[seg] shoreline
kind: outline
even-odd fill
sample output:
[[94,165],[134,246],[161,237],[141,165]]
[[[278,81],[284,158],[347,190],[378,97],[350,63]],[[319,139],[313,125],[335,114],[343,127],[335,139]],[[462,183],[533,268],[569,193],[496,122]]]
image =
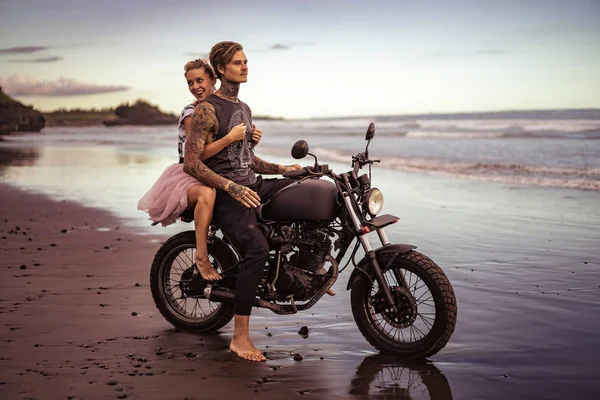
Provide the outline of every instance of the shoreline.
[[[256,398],[277,399],[292,397],[337,399],[402,396],[429,400],[526,398],[531,399],[595,399],[600,386],[595,354],[600,347],[600,321],[589,317],[600,309],[597,246],[598,208],[593,193],[504,186],[429,176],[404,176],[403,190],[394,192],[396,173],[378,171],[382,191],[395,194],[387,198],[386,211],[400,216],[401,221],[387,232],[392,243],[411,243],[442,266],[454,287],[458,303],[458,326],[448,345],[427,362],[411,363],[379,356],[358,331],[351,314],[346,283],[349,273],[344,272],[334,286],[338,294],[297,315],[278,316],[265,309],[253,310],[251,334],[256,346],[267,353],[267,363],[245,362],[227,351],[233,324],[226,325],[218,334],[204,335],[175,332],[155,309],[148,285],[149,266],[161,241],[172,234],[168,229],[144,230],[131,223],[132,218],[145,219],[140,211],[136,216],[120,212],[120,205],[130,207],[130,202],[117,201],[119,207],[87,208],[73,202],[34,193],[49,189],[28,184],[26,190],[0,182],[0,312],[0,398],[100,398],[179,399]],[[120,190],[136,191],[130,179],[119,172],[104,180]],[[66,187],[76,177],[66,173],[64,182],[53,175],[55,190]],[[15,182],[48,166],[43,163],[13,177]],[[310,327],[307,339],[297,334],[301,326]],[[141,174],[126,164],[132,178]],[[295,352],[305,357],[301,362],[292,360]],[[191,229],[191,225],[177,223],[176,229]],[[85,165],[94,164],[87,156]]]

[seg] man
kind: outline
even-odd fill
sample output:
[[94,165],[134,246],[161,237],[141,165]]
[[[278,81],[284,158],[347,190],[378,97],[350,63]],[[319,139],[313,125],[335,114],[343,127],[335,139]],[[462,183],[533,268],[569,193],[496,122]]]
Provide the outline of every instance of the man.
[[[221,42],[213,46],[209,55],[210,61],[221,84],[219,90],[197,105],[193,114],[191,131],[186,143],[185,151],[184,170],[201,182],[218,190],[213,218],[218,221],[223,232],[241,254],[242,260],[236,286],[234,309],[234,331],[230,349],[244,359],[255,361],[266,361],[265,357],[251,342],[249,334],[249,319],[253,303],[268,257],[269,248],[266,239],[258,227],[255,209],[261,200],[267,200],[281,188],[290,184],[291,180],[281,179],[264,180],[255,174],[280,174],[290,170],[301,169],[300,165],[284,166],[267,162],[254,155],[252,138],[257,128],[252,125],[250,108],[238,99],[240,84],[246,82],[248,72],[247,59],[240,44],[232,42]],[[240,123],[246,125],[246,137],[242,140],[231,144],[212,157],[202,162],[206,139],[211,134],[215,140],[225,136],[229,130]]]

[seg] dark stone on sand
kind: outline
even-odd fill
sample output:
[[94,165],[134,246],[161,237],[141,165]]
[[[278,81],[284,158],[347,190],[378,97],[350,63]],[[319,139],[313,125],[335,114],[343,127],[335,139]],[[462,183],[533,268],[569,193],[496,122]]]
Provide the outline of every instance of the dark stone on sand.
[[298,353],[296,353],[295,355],[294,353],[293,359],[296,361],[301,361],[303,360],[303,356]]
[[52,247],[56,247],[57,245],[55,243],[51,243],[50,247],[51,246]]
[[63,233],[67,233],[67,229],[61,229],[62,234]]
[[134,312],[131,313],[132,316],[137,316],[138,314],[138,313],[134,311]]
[[135,283],[135,287],[140,287],[141,285],[139,283]]
[[20,268],[22,270],[26,269],[27,268],[26,265],[21,265]]
[[108,246],[104,246],[104,249],[110,249],[110,247]]
[[272,337],[272,333],[268,332],[270,333],[267,333],[268,338],[269,337]]
[[302,326],[298,332],[298,334],[303,335],[308,335],[309,331],[308,327],[306,326]]

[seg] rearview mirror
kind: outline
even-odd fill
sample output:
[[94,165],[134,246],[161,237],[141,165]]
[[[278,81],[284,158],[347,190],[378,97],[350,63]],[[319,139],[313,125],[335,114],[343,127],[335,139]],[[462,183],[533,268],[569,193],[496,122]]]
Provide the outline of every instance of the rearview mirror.
[[309,147],[307,142],[303,140],[298,140],[293,146],[291,152],[292,157],[295,159],[300,159],[305,158],[309,151]]
[[375,127],[374,123],[370,123],[365,138],[367,141],[372,140],[375,134]]

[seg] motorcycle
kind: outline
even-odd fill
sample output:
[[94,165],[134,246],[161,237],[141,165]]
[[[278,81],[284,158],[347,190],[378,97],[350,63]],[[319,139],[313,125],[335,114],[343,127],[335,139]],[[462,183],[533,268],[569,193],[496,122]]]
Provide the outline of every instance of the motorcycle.
[[[338,175],[310,153],[307,141],[301,140],[295,143],[291,151],[292,158],[302,159],[309,155],[314,158],[314,165],[282,174],[294,181],[256,209],[259,225],[269,244],[269,258],[253,306],[268,309],[277,314],[292,314],[309,309],[320,300],[336,281],[340,272],[352,263],[353,269],[347,283],[347,290],[351,290],[351,310],[357,326],[368,342],[379,351],[408,359],[426,358],[435,354],[447,344],[455,328],[457,312],[457,304],[452,285],[443,271],[433,260],[415,250],[415,245],[390,243],[383,228],[398,222],[398,217],[388,214],[379,215],[383,205],[383,193],[371,184],[371,167],[380,160],[370,160],[368,147],[375,134],[375,126],[371,122],[365,137],[367,143],[365,151],[352,156],[352,170]],[[156,254],[151,267],[150,280],[153,299],[163,317],[178,329],[206,332],[216,331],[231,321],[237,273],[240,263],[240,256],[226,236],[219,237],[217,228],[211,225],[208,244],[210,262],[223,279],[214,283],[203,280],[193,260],[196,245],[194,230],[180,233],[165,241]],[[367,235],[377,233],[381,247],[373,249]],[[338,268],[354,241],[354,246],[344,267]],[[182,221],[193,221],[193,214],[183,213]],[[365,256],[357,262],[356,253],[361,246]],[[368,173],[359,173],[368,165]]]

